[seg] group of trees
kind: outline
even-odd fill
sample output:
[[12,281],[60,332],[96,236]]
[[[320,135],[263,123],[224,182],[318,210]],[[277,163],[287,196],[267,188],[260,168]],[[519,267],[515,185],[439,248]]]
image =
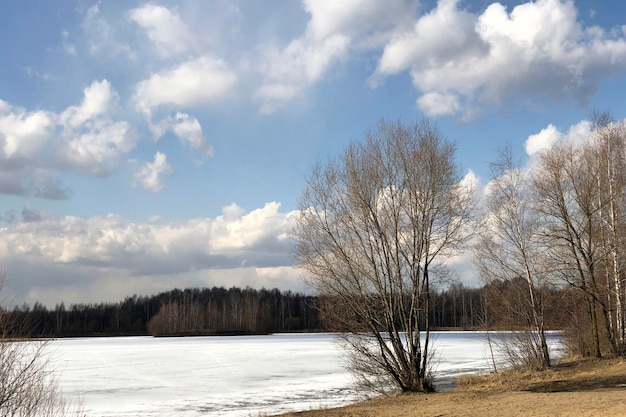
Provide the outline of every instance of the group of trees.
[[610,353],[620,355],[626,354],[624,310],[624,278],[626,254],[626,243],[622,237],[626,229],[626,130],[623,123],[612,123],[607,117],[599,117],[592,135],[584,146],[564,145],[554,147],[545,153],[540,160],[540,169],[533,179],[533,189],[536,194],[536,210],[543,226],[543,234],[548,240],[546,254],[551,255],[545,261],[548,270],[567,285],[580,291],[586,307],[585,325],[589,330],[590,346],[584,352],[600,358],[605,342]]
[[263,289],[214,287],[205,289],[193,288],[183,290],[177,289],[151,296],[132,296],[119,303],[75,304],[67,307],[62,303],[51,309],[37,302],[32,308],[26,305],[17,307],[9,313],[15,322],[20,323],[18,336],[41,337],[113,336],[130,335],[171,335],[264,333],[315,330],[320,328],[314,297],[295,292]]
[[[51,309],[37,302],[32,308],[26,305],[3,311],[4,316],[16,325],[5,329],[6,336],[35,338],[149,335],[163,336],[182,335],[211,335],[262,334],[280,332],[311,332],[340,330],[337,323],[326,319],[331,307],[341,308],[341,304],[326,296],[317,296],[278,290],[212,287],[202,288],[177,289],[152,296],[131,296],[118,303],[74,304],[66,308],[62,303]],[[492,329],[519,329],[525,326],[519,319],[523,306],[516,305],[511,308],[519,314],[508,314],[506,309],[491,300],[518,299],[517,286],[508,281],[495,281],[481,287],[468,287],[458,283],[438,285],[431,290],[430,319],[432,329],[460,329],[469,330]],[[551,329],[562,329],[568,323],[567,291],[552,289],[549,303],[545,303],[548,310],[547,327]]]
[[462,246],[474,248],[474,258],[486,284],[482,298],[469,298],[471,311],[481,311],[478,320],[487,326],[496,322],[507,323],[508,328],[526,329],[523,346],[508,351],[523,353],[525,364],[544,369],[552,364],[544,332],[557,317],[572,324],[564,327],[572,348],[584,356],[625,355],[625,331],[626,203],[626,129],[623,123],[613,123],[608,116],[597,116],[592,133],[580,143],[558,143],[541,153],[531,166],[521,167],[514,164],[510,151],[505,150],[494,166],[482,210],[474,210],[477,195],[469,182],[462,180],[454,160],[455,149],[427,120],[409,125],[382,122],[362,143],[352,144],[341,155],[317,166],[310,173],[298,207],[301,213],[294,233],[298,265],[306,270],[312,287],[333,302],[321,304],[323,316],[346,335],[343,340],[352,358],[352,369],[365,386],[423,392],[431,390],[429,333],[438,317],[443,317],[432,301],[436,286],[450,277],[446,265]]
[[[350,367],[364,387],[380,391],[393,390],[425,392],[433,391],[431,329],[449,327],[524,330],[524,364],[544,368],[552,365],[545,335],[547,329],[563,328],[573,350],[585,356],[626,355],[626,329],[626,126],[598,115],[592,133],[581,143],[558,143],[543,152],[526,167],[515,165],[510,151],[504,150],[496,163],[481,205],[474,184],[463,179],[455,159],[455,149],[427,119],[410,125],[383,122],[360,143],[353,143],[340,155],[313,167],[299,202],[300,214],[292,234],[297,264],[306,271],[309,284],[318,292],[315,296],[272,290],[225,288],[176,290],[150,297],[130,297],[118,304],[58,306],[52,311],[39,304],[3,313],[16,322],[29,324],[30,335],[76,336],[138,334],[168,335],[235,334],[325,330],[339,331],[350,358]],[[448,266],[462,248],[471,248],[485,285],[481,288],[466,288],[454,282]]]
[[173,335],[226,334],[251,334],[316,330],[320,328],[316,306],[316,301],[314,297],[288,291],[282,292],[276,289],[270,290],[256,290],[248,287],[244,289],[234,288],[227,290],[223,288],[185,290],[170,298],[148,322],[147,329],[149,334],[162,336]]
[[626,129],[623,123],[614,123],[606,116],[598,116],[593,131],[583,144],[558,143],[540,155],[531,171],[513,165],[509,154],[504,154],[489,185],[487,213],[476,249],[476,257],[483,277],[488,281],[493,279],[508,280],[523,278],[526,289],[524,299],[531,313],[526,323],[536,331],[536,352],[541,352],[540,361],[543,366],[549,366],[549,358],[544,335],[544,323],[546,318],[542,288],[553,285],[569,288],[572,298],[585,309],[572,311],[571,317],[577,326],[568,333],[575,339],[573,344],[582,355],[600,357],[604,354],[617,356],[626,354],[624,292],[626,245],[622,236],[626,230]]

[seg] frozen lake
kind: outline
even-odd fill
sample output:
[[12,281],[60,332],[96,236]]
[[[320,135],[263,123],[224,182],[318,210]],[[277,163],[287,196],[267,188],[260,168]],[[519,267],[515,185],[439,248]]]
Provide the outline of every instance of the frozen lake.
[[[315,408],[337,406],[358,401],[359,397],[354,390],[350,374],[342,366],[342,354],[332,334],[277,334],[266,336],[167,338],[138,337],[110,338],[58,339],[49,344],[52,363],[65,394],[80,396],[85,412],[91,417],[204,416],[255,416]],[[471,372],[485,372],[489,370],[488,347],[482,332],[435,332],[436,338],[434,345],[438,356],[437,376],[446,382],[459,374]],[[551,348],[557,352],[561,349],[558,336],[551,334]]]

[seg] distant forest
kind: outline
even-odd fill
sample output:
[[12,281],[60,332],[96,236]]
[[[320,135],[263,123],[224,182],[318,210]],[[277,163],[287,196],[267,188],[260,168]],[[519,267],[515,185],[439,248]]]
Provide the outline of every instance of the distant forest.
[[[131,296],[118,303],[74,304],[67,307],[62,303],[51,309],[40,304],[17,306],[11,311],[3,312],[12,318],[13,328],[20,330],[14,336],[43,337],[72,337],[149,335],[160,336],[205,335],[262,334],[280,332],[314,332],[335,330],[332,323],[325,323],[318,309],[319,305],[337,304],[337,308],[341,307],[338,302],[296,292],[264,289],[215,287],[209,288],[177,289],[151,296]],[[436,329],[513,329],[519,327],[525,313],[524,294],[514,282],[496,282],[480,288],[471,288],[458,284],[451,285],[447,289],[431,291],[431,328]],[[567,289],[544,289],[543,293],[547,310],[548,328],[564,328],[566,323],[571,321],[576,299]]]

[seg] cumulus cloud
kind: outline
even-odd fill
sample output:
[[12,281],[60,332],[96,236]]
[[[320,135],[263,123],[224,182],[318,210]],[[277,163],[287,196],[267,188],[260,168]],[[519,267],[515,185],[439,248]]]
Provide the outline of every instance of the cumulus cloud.
[[108,175],[116,165],[121,155],[127,153],[135,147],[137,137],[128,122],[117,119],[119,97],[107,80],[95,81],[84,89],[81,104],[68,107],[59,113],[41,110],[29,111],[0,100],[0,193],[33,196],[50,199],[65,199],[69,197],[69,191],[54,174],[65,171],[77,172],[93,175]]
[[418,108],[432,116],[438,117],[436,116],[452,115],[458,112],[461,107],[458,96],[454,94],[442,92],[430,92],[423,95],[417,99]]
[[550,124],[538,133],[529,136],[525,143],[525,149],[528,155],[532,156],[542,151],[551,147],[556,143],[562,140],[565,136],[563,133],[559,132],[555,126]]
[[110,82],[106,80],[94,82],[89,86],[84,89],[82,103],[78,106],[71,106],[61,113],[59,118],[61,124],[74,128],[79,127],[86,122],[99,116],[108,115],[114,111],[118,101],[118,95],[112,88]]
[[144,188],[155,193],[160,192],[164,186],[162,182],[161,176],[165,174],[171,174],[173,171],[172,167],[168,164],[166,155],[157,151],[152,162],[148,162],[138,169],[135,175],[133,186],[141,185]]
[[466,57],[471,57],[485,48],[478,35],[474,34],[475,16],[467,12],[457,9],[458,0],[440,0],[435,9],[419,18],[411,30],[403,33],[397,33],[394,37],[385,47],[377,69],[377,74],[395,74],[411,68],[415,65],[427,67],[442,65],[451,60]]
[[5,102],[0,99],[0,144],[2,147],[4,158],[25,158],[30,159],[39,152],[53,131],[55,124],[55,115],[49,112],[43,111],[28,112],[24,109],[14,107]]
[[200,153],[201,157],[208,157],[213,155],[212,148],[204,134],[202,127],[197,119],[184,112],[178,111],[157,121],[153,121],[153,110],[162,107],[175,110],[202,105],[211,104],[223,98],[232,91],[237,82],[237,75],[230,70],[224,61],[206,56],[181,63],[173,68],[152,75],[147,79],[140,82],[135,86],[135,90],[132,100],[137,108],[143,113],[154,135],[157,139],[164,135],[167,131],[171,131],[184,143]]
[[[342,1],[326,0],[303,0],[303,6],[311,16],[307,30],[314,39],[325,39],[335,34],[340,33],[356,38],[366,37],[372,35],[371,31],[384,31],[392,27],[396,29],[404,23],[408,22],[417,10],[417,2],[404,0],[390,0],[383,3],[377,0],[346,0]],[[369,41],[367,46],[374,46]]]
[[155,139],[159,139],[169,131],[175,134],[183,144],[190,147],[196,151],[204,158],[213,156],[213,149],[203,132],[202,127],[197,119],[186,113],[180,112],[176,112],[175,114],[165,117],[157,122],[153,122],[151,116],[147,115],[147,121]]
[[160,106],[166,106],[178,108],[182,108],[212,103],[223,97],[231,91],[235,85],[237,80],[235,73],[230,70],[223,60],[207,56],[203,56],[182,63],[170,69],[153,74],[147,79],[140,82],[136,85],[133,101],[140,110],[149,112],[154,108]]
[[163,57],[167,57],[185,52],[189,49],[193,39],[187,27],[180,17],[176,9],[171,10],[163,6],[152,4],[144,4],[143,6],[133,9],[128,12],[129,19],[139,25],[144,31],[147,37],[152,41],[158,52]]
[[185,271],[192,265],[196,268],[222,268],[240,266],[244,260],[250,266],[290,266],[287,235],[296,214],[280,212],[280,203],[271,202],[261,208],[248,212],[235,205],[225,207],[222,215],[216,217],[191,219],[183,223],[154,224],[129,222],[115,215],[85,219],[69,216],[62,217],[40,216],[38,221],[20,222],[0,230],[0,258],[21,258],[52,263],[72,263],[88,265],[117,266],[128,268],[137,274],[154,274]]
[[6,102],[0,100],[0,147],[3,151],[0,155],[0,193],[5,194],[32,196],[57,200],[68,198],[69,193],[59,180],[54,177],[49,170],[42,167],[42,156],[45,152],[47,143],[51,140],[55,131],[58,117],[55,113],[38,110],[39,111],[30,112],[22,108],[12,106]]
[[293,40],[283,51],[269,50],[266,56],[266,64],[265,69],[266,81],[255,93],[254,98],[261,101],[261,113],[273,113],[281,104],[294,98],[306,88],[320,79],[334,61],[344,56],[350,41],[346,36],[338,34],[317,42],[307,38]]
[[133,149],[136,143],[137,137],[128,122],[115,120],[113,116],[116,111],[118,103],[118,95],[107,80],[94,82],[84,90],[84,98],[79,106],[70,106],[59,115],[59,124],[62,129],[62,139],[57,149],[55,166],[58,168],[99,175],[107,175],[118,162],[119,155],[128,152]]
[[211,146],[204,135],[200,124],[197,119],[181,112],[177,112],[171,123],[171,129],[179,138],[182,142],[187,144],[197,151],[199,151],[202,156],[208,157],[213,155],[213,151]]
[[414,86],[422,94],[417,103],[420,109],[430,115],[457,114],[472,111],[473,107],[500,102],[504,98],[518,94],[532,98],[574,99],[584,102],[595,89],[600,78],[626,69],[626,38],[623,30],[607,32],[595,26],[585,28],[577,19],[577,11],[572,0],[541,0],[520,4],[509,11],[501,3],[492,3],[482,14],[474,14],[460,8],[458,0],[439,0],[435,9],[419,17],[410,31],[399,31],[386,45],[371,80],[375,86],[388,76],[409,70]]
[[554,125],[550,124],[538,133],[529,136],[526,141],[524,146],[527,154],[531,157],[538,155],[544,150],[548,149],[559,143],[568,142],[577,145],[581,145],[587,142],[591,136],[592,125],[591,121],[583,120],[569,127],[568,132],[560,132]]
[[[89,287],[103,285],[115,276],[128,278],[121,280],[116,296],[123,297],[133,292],[132,283],[142,282],[142,292],[168,290],[176,286],[203,285],[279,285],[289,289],[288,280],[295,286],[299,285],[289,254],[288,233],[293,224],[295,212],[280,212],[280,204],[273,202],[249,212],[233,204],[224,208],[222,215],[212,218],[200,218],[174,223],[134,223],[113,215],[85,219],[71,216],[57,217],[34,212],[31,208],[24,209],[22,220],[0,229],[0,263],[10,269],[12,275],[32,267],[27,279],[13,283],[13,289],[23,298],[32,290],[41,295],[41,289],[53,284],[58,288]],[[242,277],[241,283],[235,280],[236,275]]]
[[321,0],[303,0],[303,6],[310,16],[305,32],[282,48],[272,47],[264,47],[261,67],[265,80],[255,93],[254,98],[261,102],[261,113],[272,113],[280,106],[301,94],[309,87],[323,78],[334,64],[347,57],[350,46],[354,43],[375,47],[383,40],[387,40],[389,28],[393,26],[398,27],[415,9],[415,3],[402,0],[395,0],[383,3],[375,0],[349,0],[345,1]]

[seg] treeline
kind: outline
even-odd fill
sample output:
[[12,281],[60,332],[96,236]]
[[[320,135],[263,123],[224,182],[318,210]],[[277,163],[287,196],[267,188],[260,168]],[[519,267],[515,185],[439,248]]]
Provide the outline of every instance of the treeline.
[[149,334],[157,336],[186,335],[259,334],[277,332],[308,331],[319,330],[321,325],[318,319],[315,298],[291,291],[283,292],[276,290],[256,290],[248,287],[244,289],[234,288],[227,290],[223,288],[214,288],[210,290],[186,290],[164,303],[156,314],[147,322],[147,330]]
[[[152,335],[158,336],[201,335],[265,334],[279,332],[310,332],[335,330],[332,323],[324,322],[319,307],[322,301],[314,296],[288,291],[262,289],[213,287],[201,289],[197,288],[181,290],[177,289],[151,296],[131,296],[117,303],[73,304],[67,307],[62,303],[51,309],[37,302],[31,307],[24,305],[7,312],[20,330],[18,335],[32,337],[74,337]],[[529,313],[520,298],[524,295],[512,281],[495,281],[481,288],[467,287],[460,284],[454,284],[445,289],[433,290],[431,294],[431,328],[436,329],[515,329],[523,326],[522,316]],[[564,328],[573,320],[570,312],[577,311],[568,304],[568,289],[545,288],[547,327],[557,329]],[[519,300],[518,304],[507,302],[505,308],[503,300]]]
[[32,308],[26,305],[15,307],[10,313],[15,328],[19,330],[19,336],[40,337],[78,337],[103,336],[209,334],[263,333],[319,330],[320,326],[314,297],[289,291],[282,292],[277,289],[230,288],[215,287],[209,288],[177,289],[151,296],[132,296],[119,303],[73,304],[67,307],[62,303],[51,309],[39,303],[35,303]]

